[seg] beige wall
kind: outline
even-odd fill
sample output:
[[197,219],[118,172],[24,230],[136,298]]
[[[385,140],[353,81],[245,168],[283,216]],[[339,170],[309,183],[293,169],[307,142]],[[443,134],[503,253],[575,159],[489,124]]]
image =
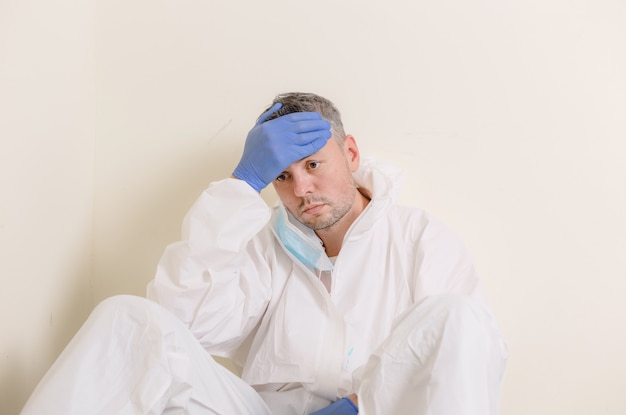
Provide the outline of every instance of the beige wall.
[[624,160],[626,129],[626,31],[624,2],[495,0],[426,2],[408,1],[186,1],[110,0],[98,2],[93,26],[90,3],[66,0],[64,10],[41,1],[21,2],[0,2],[0,98],[2,146],[0,225],[2,297],[1,413],[13,413],[95,302],[117,293],[142,294],[165,244],[176,239],[183,214],[207,183],[230,174],[253,119],[278,91],[309,90],[328,96],[343,110],[346,129],[357,137],[364,153],[397,162],[407,171],[402,202],[427,208],[458,231],[472,251],[510,347],[511,357],[503,392],[502,415],[624,414],[626,405],[621,388],[626,382],[626,303],[621,299],[626,286],[626,164]]
[[37,382],[84,320],[93,303],[92,272],[94,170],[93,1],[0,1],[0,382],[0,413],[4,415],[16,414]]

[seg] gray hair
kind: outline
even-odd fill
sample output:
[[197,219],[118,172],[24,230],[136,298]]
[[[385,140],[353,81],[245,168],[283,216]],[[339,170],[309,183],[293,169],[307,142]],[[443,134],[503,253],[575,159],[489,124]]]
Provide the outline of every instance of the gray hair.
[[290,113],[299,112],[317,112],[321,114],[323,118],[330,122],[333,135],[341,144],[346,135],[345,134],[340,113],[333,103],[329,100],[318,95],[311,93],[292,92],[277,95],[274,99],[272,103],[264,112],[270,109],[273,104],[281,103],[282,107],[267,118],[267,121]]

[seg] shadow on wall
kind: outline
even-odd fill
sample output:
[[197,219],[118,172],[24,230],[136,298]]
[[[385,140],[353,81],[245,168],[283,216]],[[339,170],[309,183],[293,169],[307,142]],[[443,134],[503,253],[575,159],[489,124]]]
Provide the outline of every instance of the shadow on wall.
[[[179,239],[181,224],[185,214],[198,196],[212,181],[219,180],[229,176],[239,158],[241,149],[231,142],[228,146],[210,143],[190,148],[177,158],[169,158],[170,165],[167,169],[155,162],[151,170],[140,174],[155,178],[146,182],[139,177],[130,178],[129,182],[137,183],[136,196],[133,200],[121,198],[117,201],[119,216],[104,219],[117,225],[108,227],[95,236],[95,247],[101,251],[93,256],[86,248],[74,251],[75,258],[68,258],[62,263],[75,265],[58,273],[69,276],[63,279],[67,285],[59,298],[54,298],[45,314],[38,316],[37,326],[28,330],[39,330],[38,338],[49,339],[44,354],[37,355],[41,345],[31,347],[18,339],[2,359],[6,359],[5,369],[0,374],[0,414],[18,414],[33,390],[82,325],[95,305],[105,298],[118,294],[145,295],[145,286],[152,278],[159,259],[166,245]],[[92,240],[87,237],[79,244],[83,247],[92,247]],[[223,364],[230,366],[224,359]],[[24,336],[27,340],[33,336]],[[103,219],[96,217],[95,221]]]
[[107,209],[96,217],[97,234],[95,260],[95,298],[97,302],[113,295],[124,293],[144,296],[147,283],[153,278],[159,260],[166,246],[180,239],[181,224],[186,213],[200,194],[211,182],[229,177],[240,157],[241,147],[234,144],[233,134],[227,134],[224,139],[196,141],[174,154],[166,154],[165,148],[151,160],[141,160],[141,169],[134,170],[134,177],[129,177],[125,194],[99,195],[107,204]]

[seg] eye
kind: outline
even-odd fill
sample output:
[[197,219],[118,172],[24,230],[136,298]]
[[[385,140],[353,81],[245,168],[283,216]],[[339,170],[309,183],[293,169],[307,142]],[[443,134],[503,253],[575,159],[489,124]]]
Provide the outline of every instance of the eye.
[[280,182],[282,182],[286,180],[288,174],[284,172],[277,176],[275,180],[275,181]]
[[321,164],[319,161],[311,161],[307,163],[307,168],[313,170],[318,168]]

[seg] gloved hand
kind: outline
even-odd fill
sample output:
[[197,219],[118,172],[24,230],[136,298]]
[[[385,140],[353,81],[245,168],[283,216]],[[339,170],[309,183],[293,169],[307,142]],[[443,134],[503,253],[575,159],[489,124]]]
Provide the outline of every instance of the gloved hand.
[[358,414],[358,408],[354,404],[349,398],[343,398],[336,401],[330,405],[309,415],[354,415]]
[[242,179],[259,192],[272,181],[291,164],[320,150],[331,136],[330,123],[322,118],[320,114],[313,112],[297,112],[284,115],[266,122],[264,121],[273,113],[283,106],[278,102],[262,115],[248,134],[241,159],[233,174],[237,178]]

